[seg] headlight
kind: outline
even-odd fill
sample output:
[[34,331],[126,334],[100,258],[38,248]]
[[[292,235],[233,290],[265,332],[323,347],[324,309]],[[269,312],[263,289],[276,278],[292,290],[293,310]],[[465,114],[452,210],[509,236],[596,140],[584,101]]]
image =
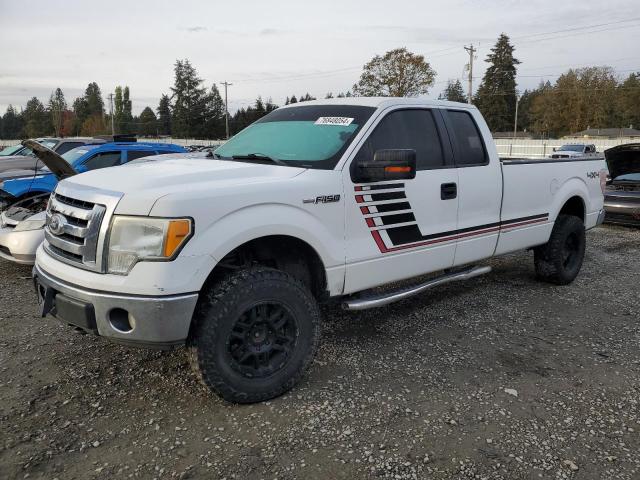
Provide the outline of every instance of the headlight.
[[116,274],[127,274],[138,261],[149,260],[171,260],[190,236],[192,232],[192,221],[188,219],[170,219],[143,217],[114,216],[109,236],[108,259],[108,272]]
[[44,228],[45,223],[45,219],[28,219],[22,221],[17,224],[13,231],[25,231],[36,230]]

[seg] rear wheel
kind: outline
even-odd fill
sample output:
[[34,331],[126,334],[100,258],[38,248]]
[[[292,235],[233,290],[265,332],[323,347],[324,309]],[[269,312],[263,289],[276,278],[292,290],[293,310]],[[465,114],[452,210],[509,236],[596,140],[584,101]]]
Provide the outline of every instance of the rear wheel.
[[284,272],[262,267],[255,267],[233,273],[207,291],[202,293],[190,335],[188,348],[190,362],[195,373],[205,385],[228,401],[243,403],[259,402],[281,395],[290,389],[298,382],[310,365],[317,349],[320,333],[320,313],[314,298],[303,284]]
[[586,244],[585,231],[583,223],[578,217],[570,215],[559,215],[555,223],[548,243],[534,249],[534,260],[537,277],[541,280],[560,285],[565,285],[571,283],[579,273],[583,262]]

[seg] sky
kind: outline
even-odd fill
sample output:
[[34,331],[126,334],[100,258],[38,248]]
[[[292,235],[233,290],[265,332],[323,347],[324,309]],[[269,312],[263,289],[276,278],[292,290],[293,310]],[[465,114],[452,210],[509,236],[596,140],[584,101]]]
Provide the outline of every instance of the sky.
[[250,105],[258,95],[282,105],[287,96],[307,93],[317,97],[349,90],[358,79],[363,65],[376,55],[401,46],[424,56],[438,75],[427,97],[436,98],[449,80],[462,79],[466,88],[465,64],[470,60],[462,46],[473,44],[478,50],[474,67],[474,91],[486,67],[484,60],[501,32],[510,36],[515,47],[515,56],[522,62],[518,69],[518,89],[533,88],[542,80],[553,80],[569,68],[609,64],[622,77],[640,69],[640,8],[637,0],[563,0],[451,0],[447,1],[409,0],[263,0],[217,1],[109,0],[0,0],[0,114],[11,104],[22,106],[35,95],[45,103],[56,86],[62,88],[69,105],[93,81],[97,82],[105,98],[117,85],[130,86],[134,115],[148,105],[155,109],[162,93],[170,93],[175,59],[190,59],[207,87],[229,81],[229,111]]

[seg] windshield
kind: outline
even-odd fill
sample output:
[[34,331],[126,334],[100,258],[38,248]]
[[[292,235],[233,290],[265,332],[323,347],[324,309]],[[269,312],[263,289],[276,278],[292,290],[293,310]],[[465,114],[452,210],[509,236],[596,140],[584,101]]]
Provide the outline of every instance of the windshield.
[[62,155],[61,156],[65,161],[71,165],[77,160],[95,147],[82,146],[84,147],[78,147],[74,149],[70,150]]
[[42,139],[37,141],[39,143],[47,148],[52,149],[57,145],[58,141],[53,139]]
[[375,111],[373,107],[338,105],[314,105],[280,109],[276,110],[249,126],[214,151],[216,155],[225,159],[240,157],[244,160],[259,161],[267,157],[289,165],[309,168],[332,169],[353,140],[360,129]]
[[579,152],[583,152],[584,148],[584,146],[580,145],[563,145],[556,151],[568,151]]
[[21,145],[13,145],[15,146],[10,146],[6,147],[0,151],[0,156],[5,156],[14,155],[18,154],[19,151],[24,148],[26,148]]

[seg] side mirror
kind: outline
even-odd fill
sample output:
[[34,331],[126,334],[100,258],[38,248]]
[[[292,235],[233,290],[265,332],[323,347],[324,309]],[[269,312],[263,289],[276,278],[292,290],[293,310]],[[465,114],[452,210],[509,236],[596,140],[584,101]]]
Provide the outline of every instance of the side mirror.
[[552,151],[555,152],[556,152],[556,147],[553,147]]
[[416,151],[412,149],[389,149],[387,150],[379,150],[375,152],[373,161],[360,161],[356,166],[356,180],[363,183],[368,182],[374,182],[391,180],[412,179],[416,177]]

